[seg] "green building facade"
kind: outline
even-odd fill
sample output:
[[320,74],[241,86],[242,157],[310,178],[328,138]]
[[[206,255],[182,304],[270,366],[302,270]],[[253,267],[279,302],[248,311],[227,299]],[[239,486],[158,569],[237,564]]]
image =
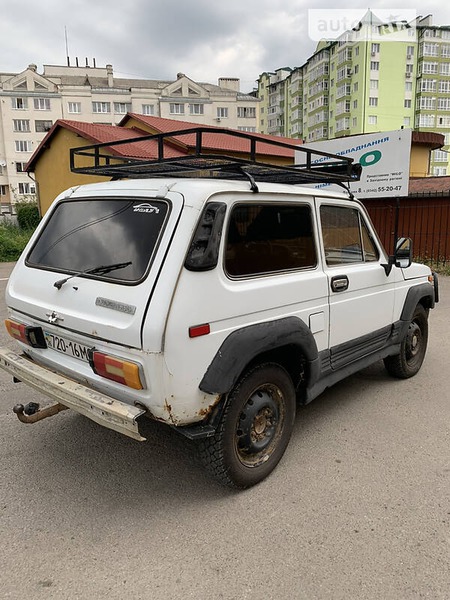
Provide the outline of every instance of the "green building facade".
[[450,26],[433,26],[430,17],[419,20],[412,26],[394,23],[384,24],[374,22],[369,11],[358,28],[342,35],[337,41],[319,43],[314,54],[300,67],[279,69],[273,73],[263,73],[258,80],[258,95],[261,100],[259,128],[262,133],[303,139],[307,143],[344,136],[410,127],[419,131],[431,131],[444,134],[446,144],[442,150],[433,151],[429,174],[438,175],[450,174],[448,153],[450,141]]

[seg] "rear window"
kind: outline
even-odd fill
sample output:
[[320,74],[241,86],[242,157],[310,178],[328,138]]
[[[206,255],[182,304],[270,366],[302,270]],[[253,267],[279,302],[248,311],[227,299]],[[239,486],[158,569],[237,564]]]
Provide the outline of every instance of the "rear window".
[[[145,274],[157,247],[169,210],[168,203],[160,200],[112,199],[97,200],[87,199],[60,203],[56,208],[36,242],[27,258],[27,265],[71,273],[85,272],[103,266],[131,263],[121,268],[114,268],[100,276],[120,282],[127,283],[139,281]],[[96,278],[100,275],[88,275]]]

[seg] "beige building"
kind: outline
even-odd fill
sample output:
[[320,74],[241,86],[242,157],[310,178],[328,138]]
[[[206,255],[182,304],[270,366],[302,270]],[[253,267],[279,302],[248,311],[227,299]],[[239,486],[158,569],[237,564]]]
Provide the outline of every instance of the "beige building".
[[174,119],[247,131],[256,131],[259,114],[259,100],[254,96],[240,92],[240,80],[235,78],[220,78],[217,85],[193,81],[181,72],[175,80],[169,81],[116,78],[111,65],[101,68],[95,66],[62,66],[44,65],[42,74],[38,73],[36,65],[31,64],[22,73],[0,73],[0,199],[2,212],[11,212],[13,203],[35,196],[35,183],[25,171],[26,164],[56,120],[63,119],[112,125],[118,124],[127,113],[132,113]]

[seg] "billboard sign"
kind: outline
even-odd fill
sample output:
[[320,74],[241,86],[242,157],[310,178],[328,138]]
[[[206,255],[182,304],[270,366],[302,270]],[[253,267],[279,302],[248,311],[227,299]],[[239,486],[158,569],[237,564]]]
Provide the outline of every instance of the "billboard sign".
[[[360,181],[350,183],[350,190],[358,198],[371,198],[408,196],[412,129],[401,129],[392,131],[337,138],[303,145],[302,147],[352,158],[363,167]],[[310,184],[316,188],[323,188],[336,191],[342,191],[341,187],[334,184]],[[317,160],[312,155],[312,164],[318,164],[328,159],[317,155]],[[300,151],[296,157],[296,162],[301,162]]]

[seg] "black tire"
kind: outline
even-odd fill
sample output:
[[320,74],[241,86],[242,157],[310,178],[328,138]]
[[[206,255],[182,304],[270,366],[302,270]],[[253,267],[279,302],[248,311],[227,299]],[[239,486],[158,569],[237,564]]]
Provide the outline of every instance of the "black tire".
[[428,314],[424,307],[419,304],[415,310],[406,335],[401,344],[400,354],[388,357],[384,359],[385,366],[390,375],[398,378],[405,379],[414,376],[421,368],[426,352],[428,337]]
[[258,366],[245,374],[230,393],[220,424],[214,436],[201,440],[199,444],[200,458],[210,473],[223,484],[236,488],[245,488],[256,484],[268,476],[278,463],[283,455],[290,439],[295,419],[296,405],[295,392],[291,378],[283,368],[273,363],[266,363]]

